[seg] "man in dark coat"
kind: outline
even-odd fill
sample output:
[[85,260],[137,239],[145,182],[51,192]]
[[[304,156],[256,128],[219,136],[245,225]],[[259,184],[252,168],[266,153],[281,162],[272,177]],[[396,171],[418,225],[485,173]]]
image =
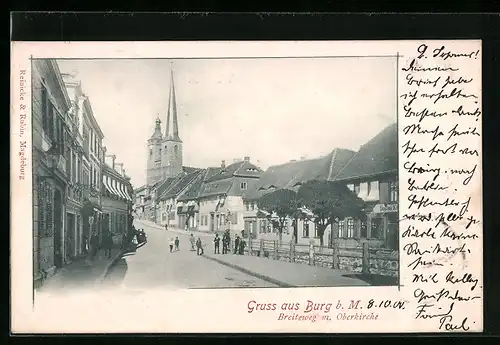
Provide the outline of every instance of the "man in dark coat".
[[237,254],[239,250],[240,239],[238,235],[236,235],[235,243],[234,254]]
[[102,240],[102,246],[104,250],[104,254],[109,258],[111,258],[111,253],[112,249],[113,241],[112,233],[109,231],[105,231],[107,232],[104,232]]
[[214,254],[220,254],[220,248],[219,250],[220,246],[219,248],[220,242],[220,238],[218,234],[217,233],[214,239],[215,248],[214,250]]

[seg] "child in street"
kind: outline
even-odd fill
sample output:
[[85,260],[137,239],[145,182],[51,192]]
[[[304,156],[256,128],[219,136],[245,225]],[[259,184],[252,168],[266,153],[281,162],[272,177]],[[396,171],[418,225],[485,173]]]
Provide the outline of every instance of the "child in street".
[[170,252],[174,251],[173,250],[174,245],[174,241],[171,237],[169,240],[169,244]]
[[178,237],[176,237],[175,242],[175,250],[178,251],[179,251],[179,244],[180,242]]
[[196,241],[193,235],[194,234],[191,234],[190,239],[191,247],[191,251],[195,251],[195,243]]

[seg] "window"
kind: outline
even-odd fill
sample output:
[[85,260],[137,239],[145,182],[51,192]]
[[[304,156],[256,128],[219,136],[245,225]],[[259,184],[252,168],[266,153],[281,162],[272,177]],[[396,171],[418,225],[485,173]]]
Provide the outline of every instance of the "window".
[[178,153],[178,146],[176,145],[174,145],[173,149],[174,155],[177,155]]
[[398,202],[398,181],[392,181],[390,182],[389,183],[389,198],[390,202],[394,203]]
[[372,218],[371,223],[371,238],[378,239],[383,239],[382,222],[382,218],[376,217],[378,218]]
[[309,221],[308,223],[307,221],[303,223],[303,237],[309,237]]
[[260,231],[258,232],[262,233],[266,233],[266,220],[262,219],[260,222]]
[[249,202],[245,202],[245,207],[248,212],[250,209],[250,203]]
[[73,154],[70,148],[68,147],[65,148],[66,169],[66,173],[71,182],[75,181],[74,180],[73,175],[73,163],[72,157],[73,159]]
[[367,238],[367,225],[365,221],[361,221],[360,228],[360,237],[363,238]]
[[354,219],[350,218],[348,218],[347,221],[347,235],[346,237],[350,238],[354,237]]
[[338,222],[338,237],[341,238],[345,237],[345,222],[346,221],[342,220]]
[[251,205],[251,210],[254,211],[255,209],[255,202],[252,202]]
[[241,182],[240,185],[240,189],[242,190],[246,190],[247,188],[247,182]]
[[77,182],[77,155],[76,153],[72,153],[71,166],[72,166],[71,171],[72,180],[73,182]]

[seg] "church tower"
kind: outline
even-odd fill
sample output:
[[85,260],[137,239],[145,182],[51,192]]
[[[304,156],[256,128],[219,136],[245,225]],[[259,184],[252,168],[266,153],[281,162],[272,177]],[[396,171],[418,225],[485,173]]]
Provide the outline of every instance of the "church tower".
[[167,115],[166,131],[161,143],[161,156],[162,178],[174,177],[183,171],[182,165],[183,163],[183,158],[182,141],[179,136],[177,113],[176,100],[173,72],[171,69],[171,78],[169,97],[169,103]]
[[161,130],[161,121],[158,117],[155,122],[155,128],[154,132],[148,141],[147,166],[147,185],[151,185],[158,181],[162,178],[162,174],[161,163],[162,157],[161,153],[163,136]]

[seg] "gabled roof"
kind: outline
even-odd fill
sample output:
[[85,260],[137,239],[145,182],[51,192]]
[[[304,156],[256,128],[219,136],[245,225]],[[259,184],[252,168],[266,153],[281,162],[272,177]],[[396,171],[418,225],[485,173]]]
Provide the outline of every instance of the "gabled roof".
[[397,128],[397,124],[395,123],[388,126],[364,145],[359,150],[350,161],[334,178],[336,180],[343,180],[360,178],[378,175],[380,174],[397,171],[398,167],[398,146],[397,142],[398,138]]
[[253,164],[248,161],[243,161],[234,163],[224,168],[208,168],[212,170],[210,175],[204,180],[207,182],[211,182],[215,181],[229,178],[234,176],[245,177],[251,177],[258,178],[262,172],[260,168]]
[[228,178],[228,179],[212,181],[210,182],[204,182],[201,188],[201,190],[199,194],[199,197],[204,197],[216,195],[223,194],[227,193],[231,187],[233,182],[233,178]]
[[156,194],[157,198],[162,196],[162,194],[170,188],[180,177],[178,176],[179,177],[168,178],[161,180],[161,182],[156,188]]
[[327,155],[317,158],[297,161],[293,161],[283,164],[269,167],[267,171],[263,173],[257,182],[249,186],[248,190],[243,196],[244,199],[258,199],[263,195],[271,192],[277,189],[285,189],[298,190],[301,184],[313,180],[329,180],[338,173],[353,156],[354,152],[350,150],[342,149],[336,149]]
[[178,198],[179,201],[196,199],[199,195],[201,191],[201,189],[203,185],[203,181],[207,172],[207,170],[203,170],[195,178],[188,187],[185,193]]
[[187,174],[176,179],[176,181],[170,185],[170,187],[161,194],[159,199],[162,200],[171,199],[169,198],[174,198],[186,188],[195,178],[199,176],[202,172],[201,170],[197,170],[197,171]]

